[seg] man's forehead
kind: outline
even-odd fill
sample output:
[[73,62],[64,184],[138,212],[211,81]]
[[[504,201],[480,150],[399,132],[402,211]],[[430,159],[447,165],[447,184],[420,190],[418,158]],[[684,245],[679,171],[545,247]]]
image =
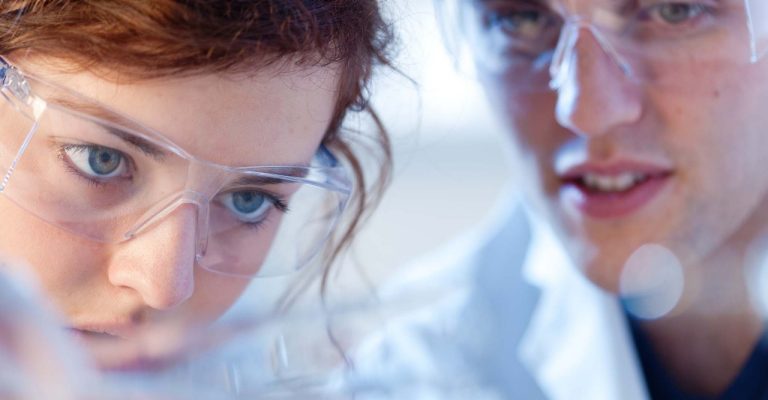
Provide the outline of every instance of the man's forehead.
[[[592,7],[619,9],[631,9],[634,7],[640,7],[663,2],[660,0],[470,0],[471,2],[483,4],[486,3],[507,3],[513,5],[517,4],[524,5],[534,5],[552,7],[552,8],[563,7],[567,9],[580,9]],[[709,2],[715,3],[736,4],[743,5],[744,0],[709,0]],[[759,3],[768,2],[764,0],[747,0],[747,3]]]
[[519,4],[522,5],[532,5],[549,7],[555,9],[564,8],[562,9],[575,10],[582,9],[586,7],[594,7],[616,9],[624,9],[639,5],[644,0],[472,0],[476,3],[507,3],[511,5]]

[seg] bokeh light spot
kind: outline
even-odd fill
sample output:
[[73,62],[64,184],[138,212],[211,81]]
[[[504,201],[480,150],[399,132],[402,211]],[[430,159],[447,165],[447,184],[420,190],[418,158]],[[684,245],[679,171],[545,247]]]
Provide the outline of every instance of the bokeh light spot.
[[684,275],[682,265],[674,253],[665,247],[657,244],[645,244],[634,251],[625,264],[621,275],[619,284],[620,296],[626,308],[633,316],[643,319],[657,319],[666,315],[675,308],[682,296],[684,287]]

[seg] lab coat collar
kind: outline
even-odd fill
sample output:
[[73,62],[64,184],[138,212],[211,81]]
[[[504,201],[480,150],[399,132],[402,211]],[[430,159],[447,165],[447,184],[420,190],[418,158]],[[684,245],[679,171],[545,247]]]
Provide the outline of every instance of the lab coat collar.
[[528,254],[523,265],[523,277],[531,284],[539,288],[542,294],[518,348],[518,354],[523,364],[535,378],[544,392],[552,399],[567,399],[580,398],[598,400],[624,399],[629,400],[649,399],[624,315],[617,300],[611,295],[597,288],[577,271],[548,225],[528,212],[532,230],[532,236]]

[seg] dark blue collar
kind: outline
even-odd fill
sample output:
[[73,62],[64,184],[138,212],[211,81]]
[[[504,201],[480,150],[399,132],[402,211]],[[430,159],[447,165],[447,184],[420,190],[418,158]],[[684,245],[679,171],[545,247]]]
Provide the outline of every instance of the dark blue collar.
[[692,395],[684,392],[673,382],[672,378],[663,368],[658,358],[654,352],[647,338],[642,332],[639,326],[639,321],[631,317],[627,316],[636,348],[642,367],[649,393],[652,399],[657,400],[673,399],[678,400],[710,400],[714,399],[727,400],[768,400],[768,325],[764,328],[762,336],[755,345],[754,349],[737,376],[720,396],[710,397]]

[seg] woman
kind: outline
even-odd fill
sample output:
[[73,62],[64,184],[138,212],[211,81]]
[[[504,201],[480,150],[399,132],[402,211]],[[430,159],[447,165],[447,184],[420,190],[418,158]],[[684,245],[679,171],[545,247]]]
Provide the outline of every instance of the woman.
[[[89,347],[133,338],[146,328],[161,328],[166,332],[186,332],[214,321],[237,299],[253,277],[284,274],[317,262],[325,274],[332,258],[348,244],[360,220],[382,187],[366,183],[352,135],[341,127],[349,112],[365,111],[377,121],[364,96],[374,64],[387,64],[386,49],[391,37],[374,0],[145,1],[141,0],[23,0],[0,2],[0,75],[4,99],[0,100],[0,192],[0,254],[25,266],[37,277],[44,295],[63,316],[67,330]],[[143,370],[157,362],[146,355],[116,356],[114,352],[94,356],[100,369]],[[385,133],[378,122],[377,151],[381,154],[383,177],[389,168],[389,150]]]

